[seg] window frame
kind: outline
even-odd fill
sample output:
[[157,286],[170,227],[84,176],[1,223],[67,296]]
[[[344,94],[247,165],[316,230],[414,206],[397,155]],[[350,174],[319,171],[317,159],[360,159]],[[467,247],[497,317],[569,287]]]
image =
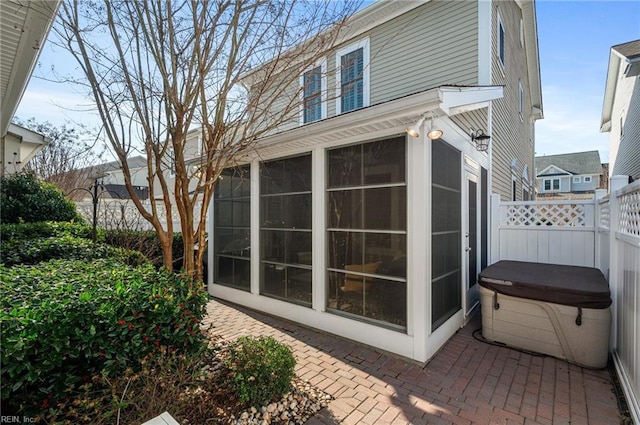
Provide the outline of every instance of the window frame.
[[497,54],[499,62],[503,70],[506,68],[506,31],[504,25],[502,21],[500,12],[498,12],[497,17],[497,24],[498,22],[497,29]]
[[337,50],[335,58],[336,78],[336,116],[345,112],[342,109],[342,79],[341,58],[350,53],[362,48],[363,52],[363,71],[362,75],[363,91],[363,95],[362,106],[353,110],[361,109],[370,106],[370,41],[368,36],[366,38]]
[[[300,125],[312,123],[327,118],[327,61],[326,57],[323,57],[310,66],[304,69],[301,73],[299,80],[300,91],[299,100],[300,100],[299,107],[299,121]],[[320,67],[321,83],[320,95],[321,109],[320,117],[311,121],[305,121],[305,85],[304,80],[305,74],[319,67]]]
[[592,176],[584,176],[583,181],[586,183],[591,183],[593,181]]
[[579,176],[574,176],[573,179],[573,183],[576,184],[580,183],[582,182],[582,178]]

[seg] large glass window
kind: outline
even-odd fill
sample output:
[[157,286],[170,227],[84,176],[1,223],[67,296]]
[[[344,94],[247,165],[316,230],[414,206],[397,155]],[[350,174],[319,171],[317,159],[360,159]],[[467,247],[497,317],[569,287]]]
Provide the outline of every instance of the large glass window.
[[311,155],[270,161],[261,164],[260,189],[260,223],[261,294],[275,297],[309,306],[312,301],[312,222]]
[[364,107],[369,105],[369,42],[368,38],[359,42],[341,49],[336,53],[336,63],[338,67],[337,76],[337,97],[336,110],[337,114],[347,112]]
[[240,167],[225,169],[222,173],[217,186],[214,197],[214,279],[216,283],[230,286],[249,291],[250,287],[250,165]]
[[432,330],[436,329],[461,308],[461,289],[462,283],[461,264],[461,169],[460,152],[441,140],[434,140],[432,144]]
[[397,329],[406,329],[407,284],[406,257],[407,203],[405,162],[405,136],[396,138],[329,150],[327,154],[327,172],[328,282],[327,309],[331,312],[350,315]]

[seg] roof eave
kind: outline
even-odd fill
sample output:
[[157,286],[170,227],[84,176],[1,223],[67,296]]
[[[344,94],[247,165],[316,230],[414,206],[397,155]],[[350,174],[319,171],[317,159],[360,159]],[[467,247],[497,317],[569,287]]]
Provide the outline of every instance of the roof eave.
[[522,8],[524,29],[525,33],[525,48],[527,59],[527,66],[533,117],[535,120],[544,119],[542,93],[538,36],[537,31],[537,21],[535,9],[535,0],[523,0],[521,4]]

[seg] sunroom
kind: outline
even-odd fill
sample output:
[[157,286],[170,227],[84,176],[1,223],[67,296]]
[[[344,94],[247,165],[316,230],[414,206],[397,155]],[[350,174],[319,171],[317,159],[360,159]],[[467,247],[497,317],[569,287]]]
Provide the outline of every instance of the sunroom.
[[[490,133],[490,101],[502,97],[502,87],[454,87],[447,85],[284,131],[259,141],[253,154],[245,162],[222,173],[210,213],[208,290],[212,296],[271,314],[420,361],[428,360],[478,306],[476,278],[479,269],[488,263],[487,200],[490,175],[490,151],[479,151],[470,134],[473,129]],[[443,131],[441,138],[432,141],[426,134],[434,128]],[[409,135],[406,130],[417,123],[419,134]]]

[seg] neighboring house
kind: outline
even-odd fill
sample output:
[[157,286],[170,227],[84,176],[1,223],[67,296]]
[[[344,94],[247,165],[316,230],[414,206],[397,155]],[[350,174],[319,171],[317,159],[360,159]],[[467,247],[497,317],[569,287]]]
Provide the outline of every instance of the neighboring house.
[[[100,195],[102,198],[119,199],[130,199],[130,195],[126,189],[120,161],[113,161],[105,163],[99,164],[84,168],[70,171],[76,178],[78,182],[76,189],[86,189],[91,187],[97,179],[102,188]],[[132,182],[134,189],[140,198],[144,200],[149,198],[148,184],[146,178],[146,159],[142,156],[135,156],[127,160],[128,165],[131,170]],[[73,198],[84,201],[90,201],[92,195],[85,191],[78,191],[77,194],[81,196],[79,199],[77,195]]]
[[592,151],[566,154],[539,156],[535,158],[536,175],[538,195],[540,197],[572,198],[570,195],[579,195],[583,198],[593,198],[596,189],[605,187],[603,181],[603,165],[600,161],[599,151]]
[[29,0],[21,2],[0,1],[0,71],[0,158],[1,164],[0,175],[11,174],[21,170],[32,157],[45,145],[46,141],[43,136],[10,123],[17,108],[32,73],[43,44],[55,17],[59,1],[43,1]]
[[[433,1],[423,2],[377,2],[355,14],[346,24],[342,39],[313,67],[300,70],[300,81],[283,104],[299,98],[300,108],[276,133],[262,139],[237,168],[226,170],[218,185],[209,222],[209,292],[215,296],[421,361],[428,360],[463,323],[478,305],[476,275],[488,262],[488,196],[493,191],[506,200],[528,198],[534,187],[534,123],[542,114],[535,6],[533,1]],[[265,86],[253,73],[244,82],[247,87]]]
[[610,164],[610,175],[628,175],[637,180],[640,176],[640,39],[611,47],[610,53],[600,130],[602,132],[609,132],[610,148],[609,158]]

